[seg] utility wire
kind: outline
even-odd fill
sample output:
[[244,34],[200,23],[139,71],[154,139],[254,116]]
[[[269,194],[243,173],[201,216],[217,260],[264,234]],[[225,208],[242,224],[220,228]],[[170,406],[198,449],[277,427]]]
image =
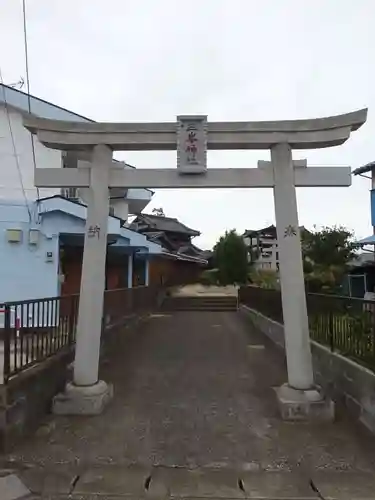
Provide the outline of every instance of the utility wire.
[[[26,82],[26,87],[28,98],[28,111],[31,115],[31,107],[30,84],[29,71],[28,48],[27,28],[26,9],[26,0],[22,0],[23,20],[24,44],[25,60]],[[34,167],[34,172],[37,167],[36,164],[36,158],[34,138],[33,134],[30,132],[31,143],[33,163]],[[38,202],[40,197],[39,194],[39,188],[37,187],[37,194]]]
[[23,195],[28,213],[30,222],[32,221],[32,218],[27,198],[23,182],[21,169],[17,152],[16,147],[15,139],[14,137],[10,114],[6,96],[5,88],[1,68],[0,69],[0,81],[2,85],[3,97],[4,101],[4,105],[6,112],[9,130],[10,135],[12,144],[13,152],[15,160],[19,178],[20,183]]

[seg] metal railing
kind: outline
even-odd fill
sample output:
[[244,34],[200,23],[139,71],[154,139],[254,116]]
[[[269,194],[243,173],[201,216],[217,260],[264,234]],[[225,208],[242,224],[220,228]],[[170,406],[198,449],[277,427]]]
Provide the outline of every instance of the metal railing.
[[[72,295],[14,302],[7,302],[0,305],[0,362],[2,357],[3,369],[1,374],[1,361],[0,364],[0,383],[6,383],[9,379],[30,367],[47,359],[65,349],[68,349],[75,344],[78,317],[79,295]],[[120,322],[131,315],[149,311],[158,306],[158,301],[161,292],[160,288],[142,286],[129,289],[106,290],[104,294],[103,313],[103,330]]]
[[114,325],[126,317],[133,314],[137,314],[151,310],[157,306],[158,298],[162,292],[161,287],[143,286],[137,286],[139,287],[120,289],[106,290],[104,294],[103,315],[103,326]]
[[55,354],[75,342],[75,338],[78,310],[79,295],[73,295],[24,301],[10,302],[3,304],[0,308],[3,313],[3,328],[2,332],[3,342],[3,375],[4,381],[37,363]]
[[273,289],[250,286],[242,286],[239,288],[238,295],[239,303],[244,304],[258,311],[269,318],[282,323],[283,321],[283,317],[281,299],[281,293],[278,291]]
[[315,294],[309,293],[307,296],[307,305],[309,317],[309,325],[311,338],[330,347],[332,351],[337,351],[344,355],[352,358],[375,370],[375,302],[356,298],[330,295]]
[[[332,351],[336,351],[345,356],[349,357],[370,368],[375,370],[375,302],[367,300],[342,296],[307,293],[306,298],[309,322],[310,335],[312,339],[329,347]],[[239,294],[239,301],[268,317],[281,323],[283,322],[281,299],[281,292],[277,290],[264,289],[252,286],[240,287]]]

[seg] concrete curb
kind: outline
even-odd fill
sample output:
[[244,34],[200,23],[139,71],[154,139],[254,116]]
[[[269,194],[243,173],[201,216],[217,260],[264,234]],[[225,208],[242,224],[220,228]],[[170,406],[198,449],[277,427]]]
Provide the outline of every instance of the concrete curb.
[[[332,352],[329,348],[310,339],[312,353],[315,378],[316,383],[341,407],[350,415],[366,427],[371,433],[375,434],[375,373],[337,352]],[[284,329],[283,325],[240,303],[239,311],[251,319],[255,327],[264,334],[279,348],[284,349]]]

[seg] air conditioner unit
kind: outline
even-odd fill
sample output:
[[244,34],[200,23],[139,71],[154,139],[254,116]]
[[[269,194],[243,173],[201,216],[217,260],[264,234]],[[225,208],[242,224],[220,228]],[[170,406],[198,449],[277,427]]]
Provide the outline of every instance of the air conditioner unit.
[[9,228],[11,229],[6,229],[6,231],[7,241],[10,243],[20,243],[22,240],[22,235],[23,233],[21,229],[17,229]]

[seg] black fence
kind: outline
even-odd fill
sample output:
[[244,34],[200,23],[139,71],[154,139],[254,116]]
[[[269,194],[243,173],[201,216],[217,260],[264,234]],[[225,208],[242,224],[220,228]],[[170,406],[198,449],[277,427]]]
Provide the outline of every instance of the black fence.
[[[375,366],[375,302],[351,297],[307,293],[306,298],[309,322],[310,335],[312,339],[329,347],[332,351],[336,351],[374,370]],[[239,294],[239,301],[251,308],[276,321],[283,323],[281,292],[277,290],[265,289],[252,286],[240,287]]]
[[283,324],[283,317],[281,299],[281,293],[278,291],[273,289],[250,286],[243,286],[239,288],[238,297],[239,303],[244,304],[270,318]]
[[[3,374],[0,373],[0,384],[5,383],[12,377],[32,366],[60,352],[64,349],[68,349],[75,344],[78,317],[79,295],[72,295],[0,304],[0,336],[3,346]],[[158,306],[158,301],[162,292],[160,288],[142,286],[129,289],[106,290],[104,294],[103,315],[103,329],[118,324],[128,316],[148,311]]]

